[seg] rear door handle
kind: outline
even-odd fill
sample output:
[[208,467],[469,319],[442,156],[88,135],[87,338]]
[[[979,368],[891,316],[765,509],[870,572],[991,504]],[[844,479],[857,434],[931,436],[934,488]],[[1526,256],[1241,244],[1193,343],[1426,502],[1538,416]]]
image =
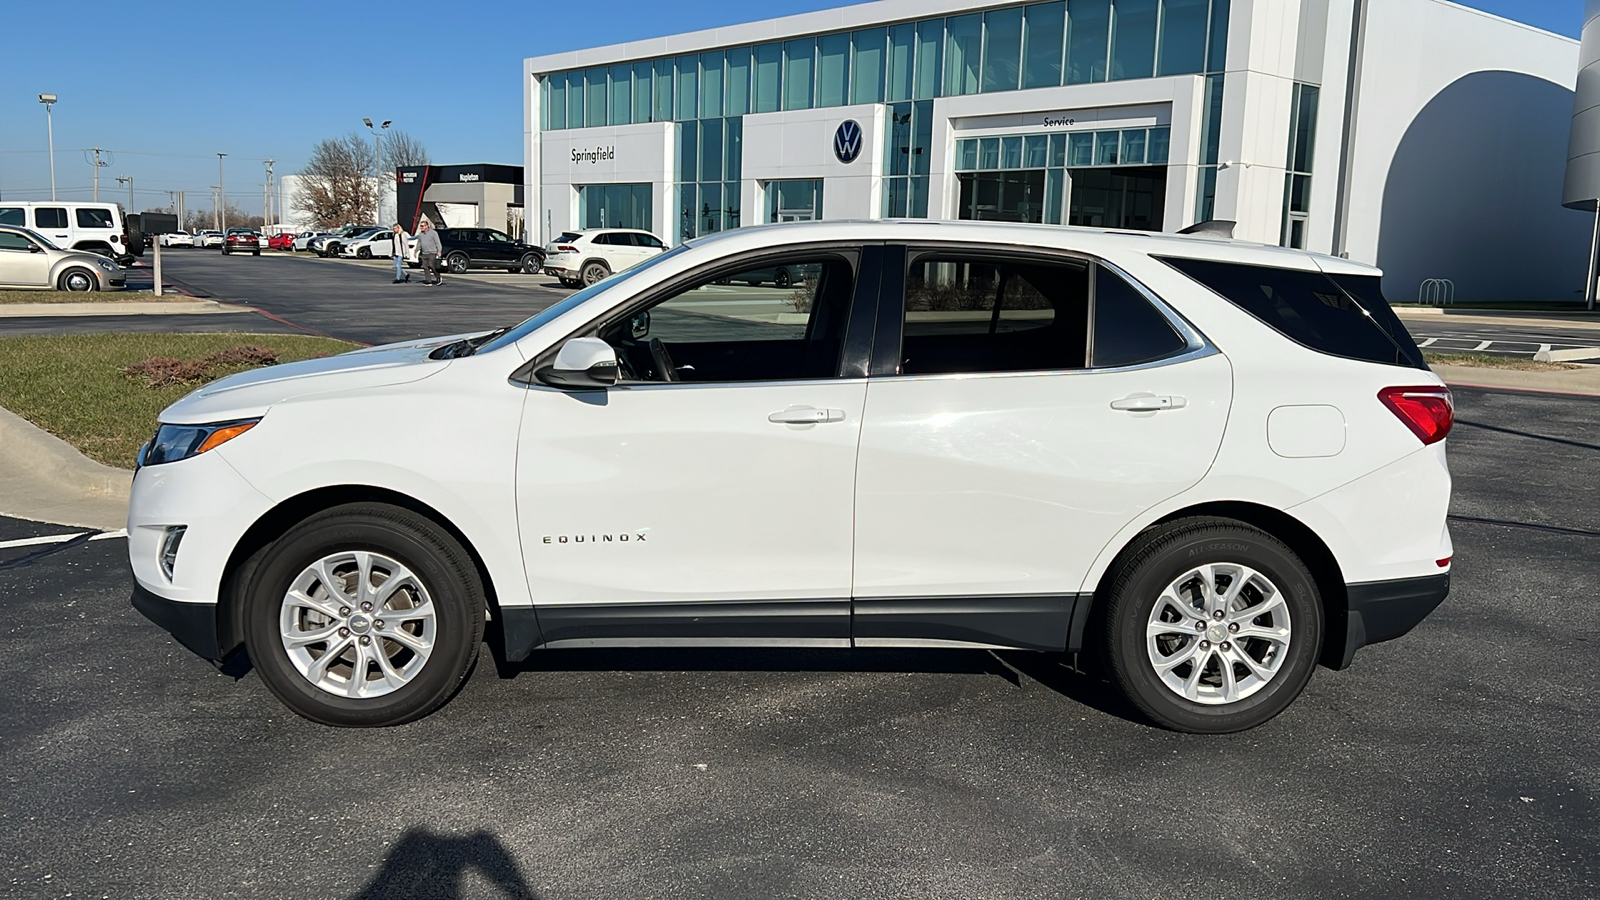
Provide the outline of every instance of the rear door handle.
[[796,406],[782,411],[773,413],[768,416],[768,422],[783,424],[806,425],[843,421],[845,417],[843,409],[820,409],[808,406]]
[[1158,396],[1146,393],[1141,393],[1111,402],[1110,407],[1117,410],[1140,412],[1149,412],[1187,407],[1187,401],[1183,396]]

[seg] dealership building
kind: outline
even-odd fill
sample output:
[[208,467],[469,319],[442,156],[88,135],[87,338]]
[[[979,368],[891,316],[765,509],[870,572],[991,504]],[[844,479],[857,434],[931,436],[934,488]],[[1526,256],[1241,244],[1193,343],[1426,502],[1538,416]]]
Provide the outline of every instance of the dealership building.
[[1441,0],[1063,0],[1027,4],[954,0],[880,0],[876,2],[525,60],[525,194],[529,238],[546,240],[567,229],[606,226],[646,228],[672,243],[743,225],[811,219],[964,218],[1172,232],[1205,220],[1230,220],[1241,239],[1310,249],[1384,266],[1389,297],[1402,301],[1447,282],[1459,299],[1559,299],[1581,294],[1594,215],[1562,207],[1562,188],[1579,55],[1579,42]]

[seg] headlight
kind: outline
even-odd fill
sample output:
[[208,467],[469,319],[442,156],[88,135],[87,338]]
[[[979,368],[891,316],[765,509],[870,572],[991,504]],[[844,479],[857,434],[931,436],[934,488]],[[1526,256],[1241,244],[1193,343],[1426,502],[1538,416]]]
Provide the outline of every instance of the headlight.
[[140,451],[138,465],[147,466],[183,460],[207,451],[246,432],[261,420],[257,418],[204,425],[185,425],[161,424],[153,439]]
[[112,262],[108,260],[97,260],[97,265],[101,268],[109,272],[115,272],[119,271],[118,267]]

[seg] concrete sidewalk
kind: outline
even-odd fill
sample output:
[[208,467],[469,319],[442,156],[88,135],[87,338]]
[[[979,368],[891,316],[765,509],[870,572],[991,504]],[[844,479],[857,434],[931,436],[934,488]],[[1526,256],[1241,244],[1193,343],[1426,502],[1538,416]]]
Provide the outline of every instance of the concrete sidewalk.
[[0,318],[14,317],[28,318],[127,315],[222,314],[254,312],[252,308],[244,305],[223,303],[213,300],[188,298],[176,300],[153,300],[89,302],[0,304]]
[[1580,312],[1568,313],[1545,310],[1490,310],[1454,311],[1433,307],[1424,308],[1412,307],[1394,307],[1395,313],[1404,321],[1447,321],[1453,323],[1496,325],[1516,324],[1525,326],[1575,329],[1600,331],[1600,313],[1593,314]]
[[111,530],[125,527],[133,472],[111,467],[88,459],[70,445],[11,412],[0,407],[0,514],[47,522]]
[[1430,368],[1448,384],[1459,386],[1600,396],[1600,366],[1584,366],[1575,369],[1548,371],[1528,371],[1483,367],[1434,364]]

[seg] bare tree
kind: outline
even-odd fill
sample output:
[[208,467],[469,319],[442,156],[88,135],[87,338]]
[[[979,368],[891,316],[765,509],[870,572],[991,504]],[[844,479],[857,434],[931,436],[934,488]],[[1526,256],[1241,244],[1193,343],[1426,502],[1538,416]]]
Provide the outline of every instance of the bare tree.
[[[184,221],[180,223],[179,227],[192,233],[217,228],[217,217],[215,209],[191,209],[187,211]],[[248,214],[230,202],[226,207],[226,218],[230,227],[243,227],[260,228],[265,222],[260,214]]]
[[330,228],[345,224],[375,221],[380,192],[373,176],[378,162],[372,142],[358,132],[352,132],[342,138],[322,140],[317,144],[301,174],[303,181],[297,204],[300,211],[306,213],[319,227]]
[[400,129],[393,129],[384,136],[382,143],[384,169],[390,174],[401,167],[430,165],[430,157],[425,147],[419,139]]

